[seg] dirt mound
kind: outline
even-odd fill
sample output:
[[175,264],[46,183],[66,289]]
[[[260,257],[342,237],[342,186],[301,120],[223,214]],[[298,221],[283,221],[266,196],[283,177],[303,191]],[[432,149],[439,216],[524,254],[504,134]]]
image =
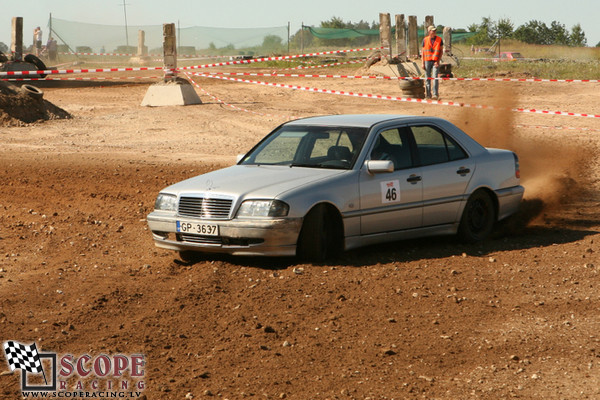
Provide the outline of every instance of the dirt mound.
[[55,119],[64,119],[72,117],[68,112],[43,99],[43,91],[29,85],[24,85],[20,87],[4,82],[0,82],[0,126],[18,126],[39,121]]

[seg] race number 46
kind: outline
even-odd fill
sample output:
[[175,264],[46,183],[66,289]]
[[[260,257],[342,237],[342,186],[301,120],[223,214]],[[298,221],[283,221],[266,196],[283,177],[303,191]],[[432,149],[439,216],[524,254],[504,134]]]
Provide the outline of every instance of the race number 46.
[[399,180],[392,180],[394,181],[381,182],[381,193],[382,203],[391,203],[400,201],[400,195]]

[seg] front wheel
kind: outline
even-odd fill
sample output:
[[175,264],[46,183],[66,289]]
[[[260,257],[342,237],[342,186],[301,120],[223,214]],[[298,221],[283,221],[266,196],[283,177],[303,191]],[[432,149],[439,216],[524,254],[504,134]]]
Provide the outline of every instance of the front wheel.
[[311,261],[322,262],[331,257],[337,255],[341,252],[343,245],[343,229],[340,222],[331,214],[324,205],[318,205],[309,212],[305,217],[298,241],[297,246],[297,253],[299,257]]
[[191,250],[181,250],[183,251],[179,251],[179,256],[183,262],[184,262],[188,264],[194,264],[202,260],[202,253],[200,252],[195,251]]
[[465,207],[458,230],[458,234],[460,239],[468,243],[474,243],[482,241],[490,235],[493,229],[496,218],[494,204],[492,199],[489,194],[484,191],[480,190],[472,194]]

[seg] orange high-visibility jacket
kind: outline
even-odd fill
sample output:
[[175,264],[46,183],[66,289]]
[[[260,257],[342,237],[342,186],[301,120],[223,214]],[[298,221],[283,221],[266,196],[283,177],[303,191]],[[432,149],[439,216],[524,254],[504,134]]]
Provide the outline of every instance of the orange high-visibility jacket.
[[439,61],[441,58],[443,50],[443,43],[441,37],[436,36],[433,45],[432,45],[430,37],[425,37],[423,41],[422,57],[424,61]]

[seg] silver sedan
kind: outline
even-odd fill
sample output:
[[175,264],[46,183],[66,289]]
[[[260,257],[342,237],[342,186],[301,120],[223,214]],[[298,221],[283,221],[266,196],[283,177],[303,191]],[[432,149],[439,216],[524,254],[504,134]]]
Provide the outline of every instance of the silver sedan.
[[482,241],[491,233],[496,221],[506,218],[518,210],[524,191],[520,183],[519,161],[516,154],[507,150],[485,148],[453,124],[440,118],[397,115],[335,115],[301,119],[280,125],[239,160],[237,165],[198,176],[167,187],[158,194],[154,211],[146,217],[157,247],[179,251],[183,260],[191,259],[199,252],[215,252],[239,255],[301,256],[309,260],[320,261],[346,250],[371,244],[434,235],[457,234],[466,242]]

